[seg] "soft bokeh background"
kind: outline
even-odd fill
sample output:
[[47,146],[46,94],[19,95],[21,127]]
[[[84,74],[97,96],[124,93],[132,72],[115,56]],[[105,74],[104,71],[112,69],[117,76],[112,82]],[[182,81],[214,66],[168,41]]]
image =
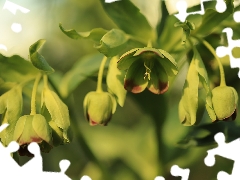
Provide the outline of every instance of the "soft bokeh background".
[[[90,91],[95,90],[96,84],[96,76],[92,78],[88,78],[75,89],[68,101],[71,101],[70,114],[73,121],[77,121],[78,126],[72,129],[74,134],[73,142],[67,145],[54,148],[49,154],[43,154],[43,167],[45,171],[59,171],[59,166],[58,164],[61,159],[68,159],[72,163],[66,173],[70,178],[78,180],[84,175],[88,175],[94,180],[101,180],[102,174],[109,179],[116,180],[124,179],[125,180],[152,180],[157,176],[163,175],[167,180],[182,179],[179,177],[174,177],[170,175],[170,169],[172,165],[176,164],[183,168],[190,168],[190,179],[198,180],[203,179],[216,179],[217,173],[221,170],[231,173],[233,162],[217,156],[216,165],[213,167],[206,167],[203,160],[206,155],[206,150],[215,147],[215,145],[196,147],[192,146],[195,142],[194,140],[184,146],[180,147],[177,143],[182,140],[190,132],[196,132],[195,136],[199,138],[204,137],[210,133],[205,130],[194,129],[198,127],[185,127],[181,125],[178,119],[178,104],[181,97],[182,89],[188,66],[186,62],[181,70],[168,93],[159,96],[151,94],[147,91],[136,95],[128,93],[124,108],[118,107],[111,121],[107,127],[98,126],[94,127],[89,126],[83,115],[83,108],[82,104],[84,96]],[[47,41],[41,52],[49,63],[56,71],[54,77],[61,78],[66,72],[72,68],[74,64],[79,58],[89,54],[99,53],[93,47],[92,41],[82,40],[75,41],[69,38],[62,33],[58,26],[60,22],[67,28],[73,28],[79,31],[88,31],[94,28],[101,27],[105,29],[110,29],[116,27],[113,22],[105,13],[98,0],[44,0],[40,1],[26,0],[12,0],[11,2],[18,4],[30,10],[30,12],[26,14],[19,12],[15,15],[6,10],[0,10],[0,44],[6,45],[8,52],[0,48],[0,53],[9,56],[17,53],[28,60],[28,47],[39,39],[46,39]],[[132,0],[146,16],[152,26],[156,27],[161,17],[161,4],[159,0],[153,0],[149,1],[141,0]],[[239,93],[240,85],[237,75],[237,70],[230,69],[229,64],[229,60],[227,58],[225,68],[227,72],[227,78],[228,84],[235,87]],[[239,115],[235,122],[222,122],[215,124],[216,129],[233,129],[240,132],[239,124],[240,120]],[[14,33],[10,28],[13,22],[22,23],[23,30],[19,33]],[[173,1],[167,1],[167,7],[170,13],[174,13]],[[210,124],[211,120],[205,112],[202,124]],[[24,164],[29,158],[20,157],[20,164]],[[0,9],[6,1],[0,0]]]

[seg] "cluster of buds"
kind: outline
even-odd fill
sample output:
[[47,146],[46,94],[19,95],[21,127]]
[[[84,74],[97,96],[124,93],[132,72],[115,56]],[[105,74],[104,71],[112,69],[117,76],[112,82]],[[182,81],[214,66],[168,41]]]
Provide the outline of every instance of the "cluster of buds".
[[[221,74],[221,82],[220,86],[216,87],[212,90],[210,90],[210,86],[208,80],[207,72],[203,63],[201,57],[195,47],[194,50],[194,54],[190,64],[183,90],[183,94],[179,104],[179,117],[182,124],[188,126],[194,125],[198,124],[201,120],[203,116],[206,107],[208,114],[212,120],[212,122],[216,122],[222,120],[224,121],[235,120],[237,113],[238,95],[236,91],[233,87],[226,86],[224,75],[223,68],[220,68]],[[202,85],[202,87],[199,86]]]
[[30,115],[25,115],[21,116],[22,112],[23,99],[22,98],[22,86],[17,86],[8,91],[0,96],[0,114],[2,114],[3,122],[1,123],[7,123],[10,125],[0,133],[0,137],[3,144],[6,146],[12,141],[15,141],[19,143],[20,147],[18,151],[20,156],[33,156],[28,150],[28,145],[32,142],[38,143],[42,152],[48,152],[55,146],[69,142],[70,140],[67,135],[67,132],[70,125],[68,110],[67,106],[62,102],[55,92],[51,91],[46,85],[42,94],[42,102],[41,109],[37,113],[36,107],[35,100],[36,102],[35,96],[37,93],[37,85],[39,81],[41,76],[38,76],[34,84],[33,91],[31,107],[31,111]]
[[[90,125],[107,125],[116,109],[117,101],[115,97],[121,97],[121,94],[124,94],[126,90],[135,93],[140,93],[147,88],[154,94],[163,94],[168,90],[169,86],[169,77],[178,74],[177,64],[174,59],[170,54],[165,51],[161,49],[157,49],[149,47],[139,48],[133,49],[123,54],[116,62],[116,58],[113,58],[114,65],[111,65],[109,71],[113,72],[112,68],[116,68],[113,70],[116,72],[118,71],[122,73],[122,81],[124,81],[124,85],[125,91],[121,90],[122,93],[118,93],[121,86],[110,88],[110,92],[103,92],[99,86],[95,92],[89,92],[86,96],[84,100],[84,110],[85,116],[89,122]],[[118,103],[123,106],[122,98],[118,98]],[[101,78],[97,77],[101,80],[102,73],[98,73]],[[119,76],[116,74],[114,74],[114,76]],[[99,72],[101,72],[101,67],[100,68]],[[126,75],[124,74],[127,69]]]

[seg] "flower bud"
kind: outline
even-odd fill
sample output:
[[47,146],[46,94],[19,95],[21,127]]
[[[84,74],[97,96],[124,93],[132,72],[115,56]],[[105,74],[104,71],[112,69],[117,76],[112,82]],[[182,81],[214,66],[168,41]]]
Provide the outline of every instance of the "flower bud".
[[94,92],[90,92],[85,96],[84,103],[84,110],[85,116],[89,122],[91,126],[99,124],[106,126],[107,124],[110,120],[112,116],[116,109],[116,101],[112,95],[110,93],[106,92],[98,92],[92,91]]
[[30,152],[28,151],[27,147],[31,142],[35,142],[39,144],[41,151],[45,152],[49,152],[51,148],[51,143],[52,139],[51,136],[51,132],[48,123],[44,117],[40,114],[37,114],[33,115],[27,115],[20,117],[16,124],[14,132],[13,139],[18,142],[20,146],[19,153],[22,156],[26,155],[28,156],[32,156]]
[[232,118],[230,119],[234,120],[236,119],[237,111],[236,112],[238,100],[238,95],[235,89],[231,87],[227,86],[220,86],[218,87],[217,87],[212,90],[212,98],[213,108],[216,115],[216,120],[231,120],[228,118]]

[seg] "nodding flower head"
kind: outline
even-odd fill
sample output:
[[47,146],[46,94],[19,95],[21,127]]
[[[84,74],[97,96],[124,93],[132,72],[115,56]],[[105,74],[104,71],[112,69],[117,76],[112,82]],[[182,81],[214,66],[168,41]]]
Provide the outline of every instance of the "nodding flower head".
[[168,89],[169,85],[169,76],[173,76],[177,74],[178,70],[177,69],[177,65],[174,59],[170,54],[165,51],[161,49],[158,49],[147,47],[143,48],[139,48],[133,49],[127,52],[121,56],[118,62],[118,68],[121,70],[127,70],[125,77],[124,84],[125,89],[134,93],[139,93],[143,91],[147,88],[154,94],[161,94],[165,93]]

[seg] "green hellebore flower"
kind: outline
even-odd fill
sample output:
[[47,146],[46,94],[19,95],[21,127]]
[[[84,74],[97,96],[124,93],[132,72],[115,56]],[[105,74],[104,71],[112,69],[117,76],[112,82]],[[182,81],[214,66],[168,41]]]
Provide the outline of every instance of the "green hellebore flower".
[[124,87],[125,89],[134,93],[139,93],[143,91],[147,88],[154,94],[162,94],[168,90],[169,84],[169,76],[175,76],[178,72],[177,68],[177,64],[172,56],[164,50],[147,47],[144,48],[136,48],[131,50],[127,52],[121,56],[118,62],[118,68],[121,70],[127,70],[124,81]]
[[106,126],[107,124],[110,120],[116,109],[116,101],[112,95],[110,93],[106,92],[102,92],[92,91],[93,92],[89,92],[85,97],[83,107],[84,105],[84,110],[85,116],[91,125],[93,126],[98,124]]
[[225,86],[221,86],[214,88],[212,91],[212,102],[214,111],[216,115],[216,120],[224,120],[226,121],[231,119],[234,120],[236,119],[237,113],[238,95],[236,91],[233,87]]
[[13,137],[14,140],[19,143],[20,147],[19,151],[18,151],[21,156],[32,156],[32,154],[28,151],[27,147],[31,142],[35,142],[39,144],[40,146],[41,151],[45,152],[49,152],[51,148],[52,144],[51,141],[52,141],[50,128],[47,121],[46,120],[41,114],[36,114],[34,115],[27,115],[20,117],[17,123],[16,124]]

